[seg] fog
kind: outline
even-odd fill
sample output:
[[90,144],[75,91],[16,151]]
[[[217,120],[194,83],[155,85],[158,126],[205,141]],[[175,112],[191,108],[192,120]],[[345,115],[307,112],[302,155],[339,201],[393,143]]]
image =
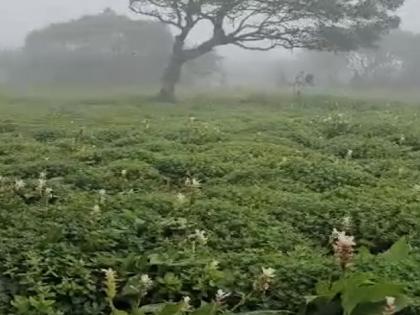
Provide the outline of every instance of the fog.
[[[120,13],[136,18],[130,11],[127,4],[129,0],[81,0],[77,1],[71,0],[30,0],[12,1],[0,0],[0,47],[14,47],[22,45],[26,34],[35,29],[41,28],[51,23],[77,18],[86,14],[94,14],[102,11],[104,8],[109,7]],[[420,32],[420,20],[417,13],[420,12],[420,0],[406,0],[406,4],[400,13],[403,19],[402,28],[408,30],[416,32]]]
[[[92,15],[100,13],[107,7],[122,15],[126,15],[133,19],[140,19],[128,9],[128,0],[93,0],[85,1],[63,0],[34,0],[11,1],[0,0],[0,49],[12,49],[21,47],[24,43],[26,36],[32,31],[43,28],[52,23],[61,22],[77,19],[85,15]],[[234,47],[223,47],[217,49],[217,53],[223,58],[224,75],[228,76],[230,83],[234,84],[238,82],[254,84],[260,83],[266,86],[268,81],[272,83],[282,77],[286,81],[293,77],[294,73],[302,69],[292,67],[284,72],[267,74],[277,62],[279,67],[287,60],[295,60],[300,50],[290,51],[278,49],[267,52],[252,52]],[[420,11],[420,0],[408,0],[399,13],[402,18],[401,29],[420,33],[420,19],[417,18]],[[207,31],[203,28],[192,36],[191,41],[199,41]],[[260,80],[263,75],[267,80]]]

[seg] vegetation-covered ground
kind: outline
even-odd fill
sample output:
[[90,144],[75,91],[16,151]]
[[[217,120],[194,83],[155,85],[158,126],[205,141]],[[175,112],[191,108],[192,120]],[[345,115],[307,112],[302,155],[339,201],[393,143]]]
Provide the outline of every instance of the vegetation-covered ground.
[[[352,217],[353,233],[359,246],[365,246],[374,254],[383,252],[402,236],[406,235],[413,249],[411,258],[397,264],[382,263],[358,264],[357,268],[374,271],[388,279],[404,284],[410,296],[420,296],[420,170],[420,106],[316,97],[298,100],[255,95],[249,97],[221,99],[196,97],[177,105],[152,104],[137,98],[55,99],[0,97],[0,314],[107,314],[102,269],[112,268],[120,274],[122,286],[130,277],[148,273],[157,283],[146,297],[144,303],[178,300],[187,295],[193,297],[192,303],[211,299],[219,288],[233,292],[226,303],[236,306],[241,293],[252,290],[253,280],[263,267],[275,268],[277,274],[268,293],[260,298],[250,299],[237,310],[272,309],[296,311],[304,301],[304,296],[312,294],[316,283],[339,272],[331,251],[329,237],[334,227],[340,228],[343,217]],[[185,186],[186,178],[199,180],[200,187]],[[204,231],[207,243],[196,232]],[[420,310],[413,308],[408,313],[417,315]],[[38,181],[46,176],[46,182]]]

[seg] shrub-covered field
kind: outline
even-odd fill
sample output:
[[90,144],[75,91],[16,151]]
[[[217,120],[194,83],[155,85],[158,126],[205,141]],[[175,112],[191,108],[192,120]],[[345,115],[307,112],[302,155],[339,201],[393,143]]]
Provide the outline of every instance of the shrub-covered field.
[[[420,106],[317,97],[297,100],[256,95],[249,97],[220,99],[203,97],[191,98],[178,105],[153,104],[135,98],[55,99],[0,97],[0,314],[63,314],[82,315],[109,314],[103,283],[103,269],[113,268],[120,277],[120,288],[140,274],[148,274],[155,283],[143,300],[144,304],[181,300],[184,296],[192,296],[192,304],[211,300],[219,288],[232,293],[225,302],[241,311],[273,309],[295,312],[313,292],[317,281],[327,280],[340,272],[333,255],[329,241],[333,228],[341,228],[345,217],[352,218],[352,232],[359,248],[364,246],[374,255],[384,252],[405,235],[413,250],[410,258],[394,263],[373,260],[354,267],[404,285],[409,296],[420,297]],[[241,304],[241,295],[253,290],[254,281],[262,267],[276,270],[270,289],[260,297],[253,297]],[[115,302],[121,310],[127,305],[125,292]],[[420,314],[415,306],[407,310],[406,314]]]

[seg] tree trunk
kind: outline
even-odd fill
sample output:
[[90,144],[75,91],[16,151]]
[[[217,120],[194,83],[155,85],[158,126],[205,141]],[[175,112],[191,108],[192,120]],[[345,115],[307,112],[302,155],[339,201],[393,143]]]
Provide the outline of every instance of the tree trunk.
[[166,101],[173,102],[175,101],[175,89],[177,84],[180,80],[183,66],[184,62],[183,58],[177,53],[173,53],[173,54],[165,71],[162,80],[162,84],[161,89],[159,95],[159,99]]

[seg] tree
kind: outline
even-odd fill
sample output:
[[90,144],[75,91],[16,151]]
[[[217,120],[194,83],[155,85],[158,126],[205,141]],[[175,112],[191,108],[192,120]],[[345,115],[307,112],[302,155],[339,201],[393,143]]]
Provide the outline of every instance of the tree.
[[[11,80],[17,83],[58,84],[72,85],[103,84],[114,86],[120,84],[124,86],[130,84],[153,85],[157,84],[170,56],[170,49],[175,39],[166,25],[153,21],[135,21],[107,9],[101,14],[84,16],[78,19],[66,22],[52,24],[42,29],[33,31],[26,36],[25,44],[20,53],[16,52],[21,61],[8,68],[13,72]],[[187,79],[192,80],[208,76],[218,70],[216,61],[219,57],[215,54],[209,54],[207,59],[200,63],[188,65],[187,70]]]
[[[195,59],[211,51],[218,46],[232,44],[246,49],[259,50],[268,50],[277,47],[282,47],[291,49],[299,47],[324,50],[349,50],[372,43],[382,34],[390,29],[398,26],[400,20],[394,13],[404,2],[404,0],[307,0],[303,1],[291,0],[129,0],[131,10],[141,15],[150,17],[171,26],[177,30],[171,58],[163,76],[160,96],[165,99],[173,100],[176,85],[180,78],[183,65],[188,61]],[[187,47],[186,43],[190,34],[202,23],[209,23],[212,28],[212,36],[194,47]]]

